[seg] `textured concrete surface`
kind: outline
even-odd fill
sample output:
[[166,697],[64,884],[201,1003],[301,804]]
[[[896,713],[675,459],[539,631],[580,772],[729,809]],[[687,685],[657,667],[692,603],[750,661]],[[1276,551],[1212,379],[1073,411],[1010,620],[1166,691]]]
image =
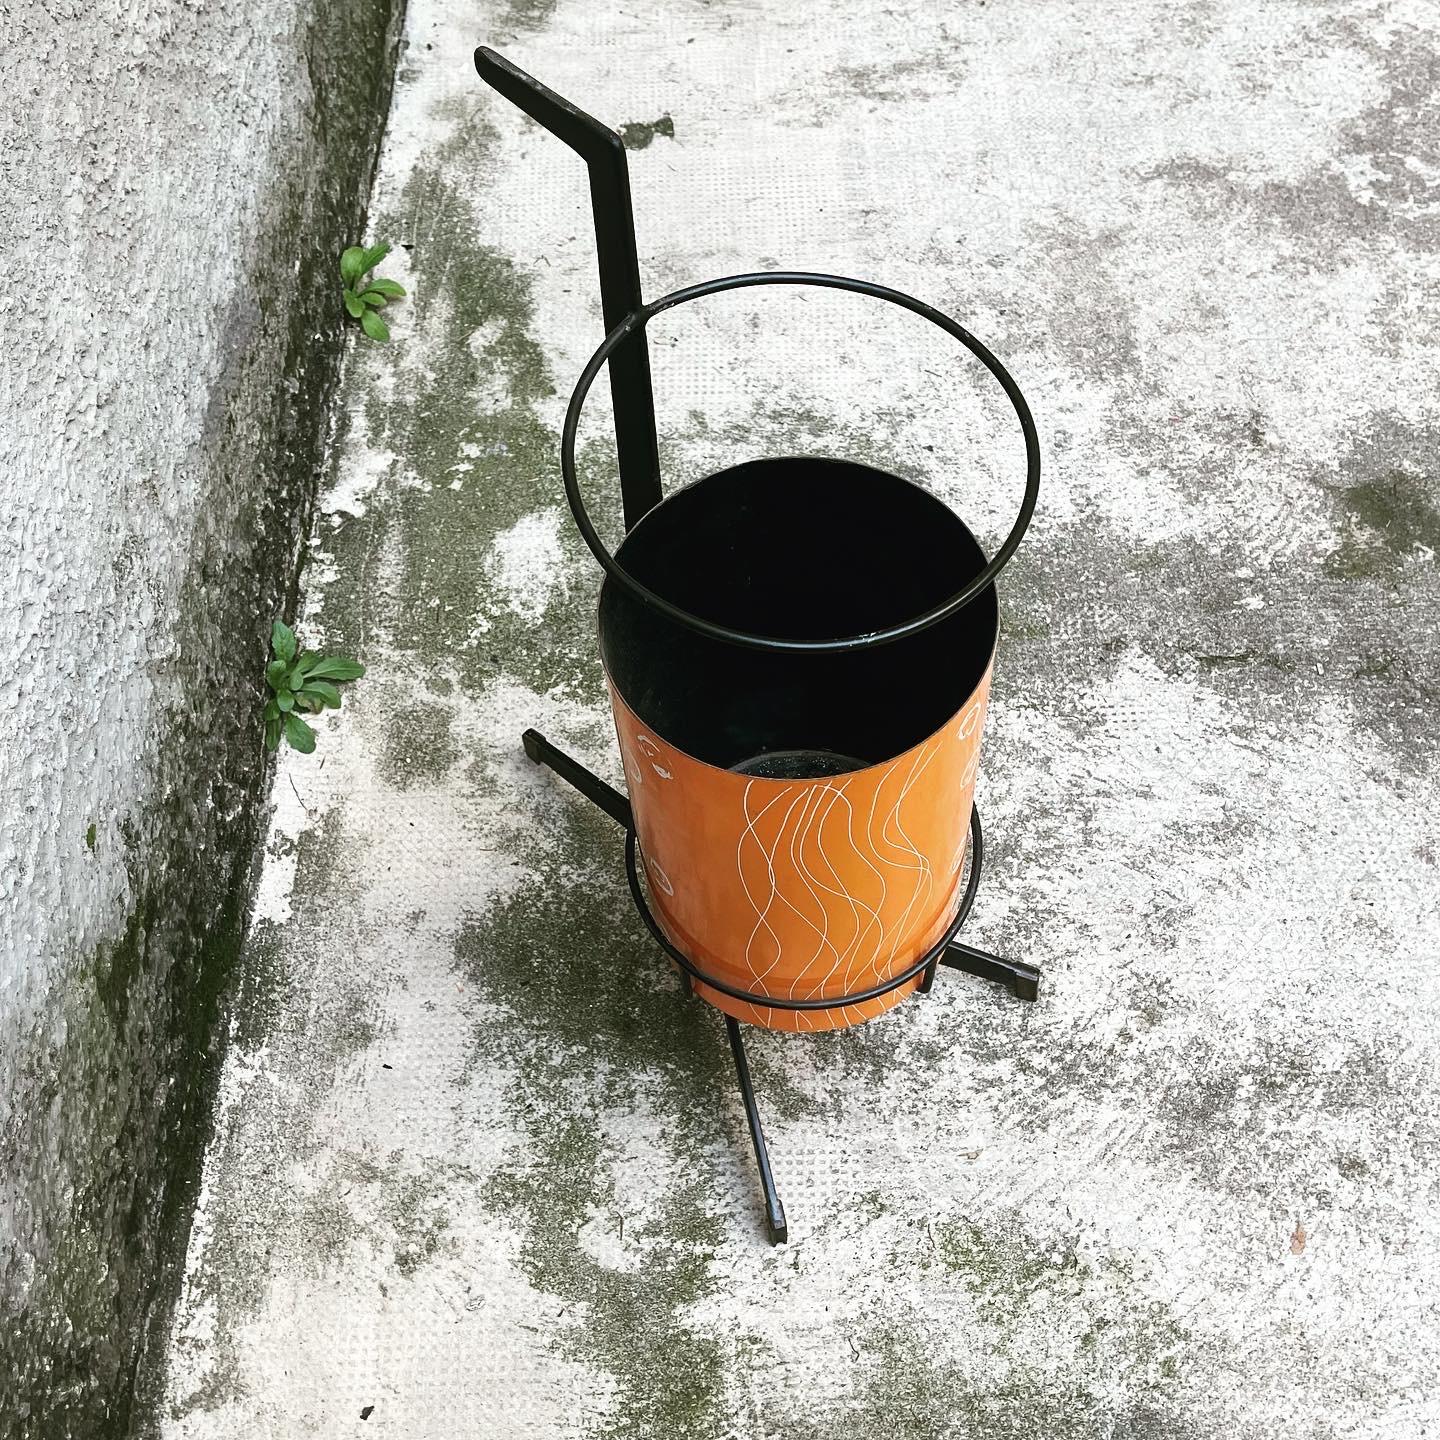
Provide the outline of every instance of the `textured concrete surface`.
[[326,398],[334,387],[341,329],[333,257],[361,224],[390,72],[389,1],[5,5],[0,220],[7,258],[0,379],[0,1106],[0,1437],[95,1436],[123,1431],[139,1352],[177,1290],[173,1231],[183,1252],[211,1090],[217,994],[236,952],[263,827],[264,758],[258,736],[259,679],[271,616],[293,599],[299,547],[315,492]]
[[[353,353],[333,483],[316,525],[304,623],[312,638],[356,647],[372,669],[310,757],[285,760],[172,1347],[165,1434],[175,1440],[360,1434],[423,1437],[1422,1437],[1440,1433],[1435,696],[1440,175],[1436,10],[1424,4],[931,4],[916,0],[508,5],[415,0],[373,211],[374,233],[406,244],[393,346]],[[468,55],[484,39],[629,135],[647,289],[768,265],[838,269],[907,288],[962,318],[1010,363],[1037,412],[1049,466],[1040,515],[1001,591],[1002,639],[979,792],[992,854],[969,934],[1045,968],[1042,1002],[1027,1008],[955,974],[876,1024],[834,1037],[760,1037],[752,1049],[792,1240],[770,1249],[718,1017],[684,1001],[630,909],[614,827],[521,757],[519,730],[534,723],[619,780],[592,632],[596,575],[562,513],[555,443],[565,392],[600,332],[581,166],[477,83]],[[992,389],[923,327],[835,297],[762,294],[666,315],[653,340],[668,481],[730,459],[801,448],[874,459],[933,484],[994,545],[1020,496],[1019,447]],[[595,412],[584,452],[607,514],[605,415]]]

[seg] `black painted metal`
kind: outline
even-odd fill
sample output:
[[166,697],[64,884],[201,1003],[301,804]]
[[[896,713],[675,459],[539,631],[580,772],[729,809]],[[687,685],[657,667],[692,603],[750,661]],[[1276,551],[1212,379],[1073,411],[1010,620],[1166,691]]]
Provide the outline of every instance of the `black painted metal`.
[[[669,495],[626,535],[616,554],[629,575],[680,608],[727,627],[797,638],[822,638],[884,627],[930,608],[988,565],[983,548],[959,516],[937,496],[902,476],[850,460],[808,455],[754,459],[717,471]],[[607,576],[601,590],[598,631],[602,661],[614,689],[645,727],[688,756],[719,768],[753,774],[755,765],[779,766],[787,778],[813,778],[891,760],[931,739],[969,704],[992,662],[999,633],[998,602],[993,584],[959,612],[919,632],[878,646],[800,654],[744,647],[702,635],[649,607]]]
[[766,1209],[768,1234],[771,1244],[784,1243],[788,1237],[788,1229],[784,1210],[773,1176],[748,1062],[742,1031],[737,1021],[726,1015],[726,1026],[762,1187]]
[[[477,71],[483,80],[585,159],[589,175],[604,323],[610,331],[643,307],[627,158],[619,135],[487,47],[479,47],[474,56]],[[609,362],[619,470],[626,527],[633,526],[662,497],[648,347],[642,339]]]
[[[1038,436],[1027,402],[1004,366],[978,339],[952,319],[921,300],[875,283],[821,273],[776,271],[729,276],[686,287],[639,307],[613,328],[587,364],[572,395],[562,432],[561,465],[567,496],[578,530],[609,577],[646,605],[698,634],[754,649],[793,652],[849,651],[881,645],[922,631],[956,613],[989,588],[1020,544],[1038,499],[1041,460]],[[906,621],[868,632],[835,638],[808,639],[761,634],[730,627],[684,609],[635,579],[604,544],[588,514],[579,484],[575,452],[579,420],[586,396],[601,368],[628,343],[638,343],[649,320],[663,311],[703,297],[735,289],[770,285],[800,285],[849,291],[897,305],[933,323],[971,351],[1000,383],[1020,422],[1027,458],[1026,488],[1016,521],[994,558],[943,601]]]
[[536,763],[547,766],[608,815],[628,833],[633,831],[633,818],[630,803],[625,796],[548,741],[534,728],[523,731],[522,742],[527,756]]
[[1007,985],[1017,999],[1033,1002],[1038,999],[1038,990],[1041,974],[1039,969],[1024,963],[1006,960],[953,939],[940,957],[940,964],[974,976]]

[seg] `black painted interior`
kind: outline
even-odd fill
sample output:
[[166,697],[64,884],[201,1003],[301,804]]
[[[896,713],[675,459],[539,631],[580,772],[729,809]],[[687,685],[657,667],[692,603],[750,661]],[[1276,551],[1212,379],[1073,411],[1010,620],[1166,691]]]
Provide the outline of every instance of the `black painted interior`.
[[[715,473],[669,496],[628,533],[616,556],[637,580],[696,615],[741,630],[790,639],[833,638],[871,632],[905,621],[938,605],[986,565],[982,549],[957,515],[930,493],[895,475],[853,462],[802,457],[758,460]],[[857,651],[825,654],[770,653],[702,636],[649,608],[608,577],[600,601],[601,654],[609,674],[630,707],[666,741],[703,762],[765,774],[818,775],[893,758],[923,741],[962,708],[985,672],[997,637],[998,609],[993,585],[955,615],[914,636]]]

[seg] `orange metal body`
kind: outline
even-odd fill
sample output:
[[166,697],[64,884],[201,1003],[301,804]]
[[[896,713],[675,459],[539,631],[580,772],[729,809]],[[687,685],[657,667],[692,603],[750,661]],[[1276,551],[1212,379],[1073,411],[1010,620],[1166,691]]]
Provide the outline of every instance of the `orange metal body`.
[[[890,761],[841,775],[810,780],[753,777],[704,763],[674,748],[640,721],[611,683],[612,703],[652,910],[669,939],[705,972],[738,988],[789,999],[837,997],[869,988],[909,967],[937,942],[956,915],[991,672],[991,665],[961,710],[938,732]],[[697,981],[697,994],[740,1021],[772,1029],[805,1032],[841,1028],[880,1016],[914,992],[918,978],[878,998],[832,1009],[792,1010],[741,1002]]]

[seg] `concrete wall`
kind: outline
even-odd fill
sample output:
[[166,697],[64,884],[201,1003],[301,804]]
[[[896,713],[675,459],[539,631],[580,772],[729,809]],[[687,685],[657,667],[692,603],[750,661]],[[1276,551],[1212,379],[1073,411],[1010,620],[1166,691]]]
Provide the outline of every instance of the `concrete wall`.
[[[252,995],[227,1053],[170,1365],[165,1440],[1440,1440],[1440,920],[1440,753],[1433,658],[1440,627],[1440,9],[1430,0],[1334,3],[855,0],[415,0],[372,205],[374,231],[413,244],[390,271],[410,289],[390,346],[357,349],[346,368],[340,458],[315,527],[305,623],[371,666],[309,756],[286,754],[244,969]],[[1047,464],[1035,522],[1000,585],[1002,632],[978,785],[988,852],[967,941],[1043,968],[1037,1005],[946,970],[928,995],[843,1035],[748,1038],[790,1243],[771,1248],[723,1024],[680,986],[632,908],[617,827],[522,753],[520,732],[534,725],[618,785],[624,778],[595,644],[596,567],[565,511],[556,453],[569,388],[602,333],[583,165],[474,77],[474,43],[484,41],[640,144],[630,155],[645,293],[771,265],[841,271],[900,287],[957,317],[1005,359],[1034,409]],[[872,462],[933,486],[993,548],[1021,496],[1018,434],[987,377],[922,324],[857,300],[770,290],[658,315],[650,338],[667,486],[750,457],[820,451]],[[603,533],[617,529],[601,384],[581,432],[583,473]]]
[[174,1295],[171,1256],[187,1225],[213,1073],[222,992],[243,925],[266,768],[257,721],[269,620],[293,601],[299,537],[307,523],[343,332],[333,257],[359,231],[392,71],[400,0],[228,0],[206,5],[100,3],[22,6],[8,15],[0,223],[11,258],[0,305],[6,357],[0,372],[0,1109],[0,1436],[114,1435],[129,1429],[136,1370]]

